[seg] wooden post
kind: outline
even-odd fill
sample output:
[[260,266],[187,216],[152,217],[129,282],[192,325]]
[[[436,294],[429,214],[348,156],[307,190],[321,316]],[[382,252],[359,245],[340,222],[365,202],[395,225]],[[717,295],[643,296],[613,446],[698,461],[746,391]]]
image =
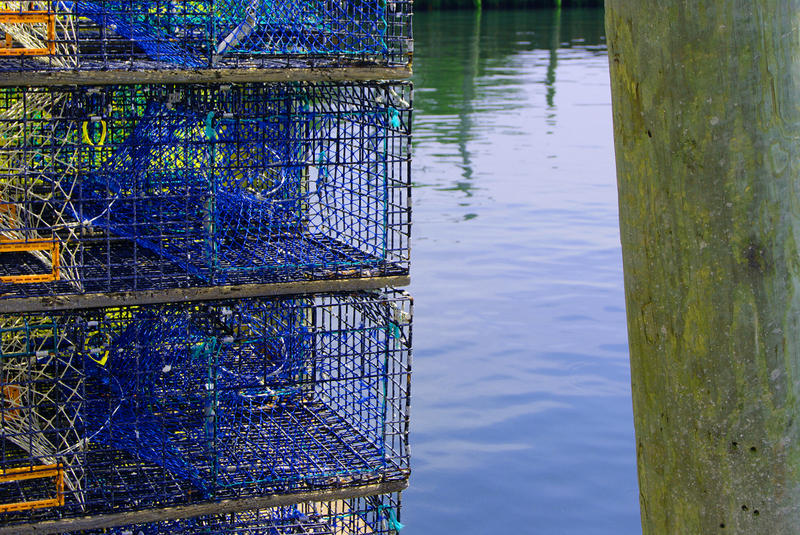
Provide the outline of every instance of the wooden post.
[[800,177],[800,0],[660,0],[606,0],[606,21],[612,84],[614,122],[642,522],[645,534],[800,534]]

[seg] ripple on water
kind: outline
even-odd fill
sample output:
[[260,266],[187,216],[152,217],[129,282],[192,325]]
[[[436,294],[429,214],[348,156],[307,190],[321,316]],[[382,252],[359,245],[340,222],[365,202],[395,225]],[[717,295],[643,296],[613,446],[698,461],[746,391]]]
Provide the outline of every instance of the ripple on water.
[[627,534],[639,531],[634,449],[614,170],[608,70],[601,10],[534,11],[417,13],[415,19],[414,218],[412,276],[415,301],[415,357],[412,432],[413,471],[411,488],[404,494],[404,535],[435,533],[484,534],[506,529],[511,533]]

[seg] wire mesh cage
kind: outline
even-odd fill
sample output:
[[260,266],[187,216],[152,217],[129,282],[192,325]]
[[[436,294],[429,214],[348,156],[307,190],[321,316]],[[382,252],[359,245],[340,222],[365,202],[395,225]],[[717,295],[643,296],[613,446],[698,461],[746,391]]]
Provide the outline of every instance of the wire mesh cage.
[[401,83],[319,84],[277,84],[120,86],[0,89],[0,292],[3,298],[179,288],[402,274],[407,273],[410,219],[409,178],[410,85]]
[[148,70],[257,67],[325,67],[368,63],[388,66],[403,65],[410,61],[412,0],[142,0],[57,0],[53,1],[5,0],[0,3],[0,71],[101,70],[143,71]]
[[331,294],[300,298],[256,299],[198,304],[158,305],[74,311],[45,315],[0,315],[0,391],[4,397],[0,412],[0,524],[129,511],[406,480],[408,473],[408,425],[411,301],[402,291],[382,293]]
[[192,518],[77,532],[64,532],[74,535],[176,535],[225,535],[229,534],[252,535],[283,535],[296,534],[319,535],[395,535],[404,525],[400,522],[401,502],[399,493],[332,501],[305,503],[291,506],[218,515],[209,515]]

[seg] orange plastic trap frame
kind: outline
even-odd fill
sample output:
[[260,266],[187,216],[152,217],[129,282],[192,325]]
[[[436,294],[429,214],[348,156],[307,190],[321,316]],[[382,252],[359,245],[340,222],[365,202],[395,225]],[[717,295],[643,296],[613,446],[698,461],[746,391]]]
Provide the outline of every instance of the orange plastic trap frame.
[[19,502],[0,504],[0,513],[22,511],[43,508],[60,506],[64,506],[64,472],[62,467],[56,463],[49,465],[39,465],[31,467],[23,467],[0,470],[0,484],[34,479],[55,478],[56,497],[52,498]]
[[13,37],[6,32],[4,41],[0,41],[0,56],[39,55],[50,55],[55,53],[55,15],[51,13],[44,13],[40,11],[16,11],[0,10],[0,24],[47,24],[47,47],[41,48],[37,48],[13,47]]
[[56,281],[60,279],[60,250],[58,242],[50,241],[32,241],[28,242],[24,241],[10,240],[0,238],[0,253],[13,252],[50,251],[52,258],[52,269],[50,273],[23,275],[0,276],[0,282],[7,283],[36,283]]

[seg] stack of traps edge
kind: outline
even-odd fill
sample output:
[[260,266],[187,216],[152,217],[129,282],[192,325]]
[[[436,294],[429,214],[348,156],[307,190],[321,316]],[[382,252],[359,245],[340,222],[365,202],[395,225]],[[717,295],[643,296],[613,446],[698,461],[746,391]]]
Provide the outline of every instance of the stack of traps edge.
[[[0,497],[1,533],[64,532],[95,526],[98,515],[109,515],[108,525],[136,523],[137,512],[150,523],[164,509],[165,519],[265,508],[304,501],[334,501],[403,490],[408,476],[408,445],[411,326],[411,300],[403,291],[391,291],[64,311],[52,314],[0,315],[1,456]],[[309,510],[285,508],[265,513],[280,526],[313,516]],[[230,527],[251,521],[251,515],[212,516],[190,521]],[[369,513],[374,520],[385,516],[380,508]],[[371,501],[347,506],[361,510]],[[332,516],[330,507],[314,514]]]
[[[0,299],[204,288],[295,282],[322,282],[311,289],[323,289],[330,279],[404,276],[408,274],[410,219],[410,84],[373,82],[369,83],[335,83],[139,85],[0,89]],[[269,288],[259,288],[252,295],[269,294]]]
[[411,61],[411,0],[190,0],[185,1],[143,0],[61,0],[49,1],[10,0],[0,3],[0,72],[37,71],[64,71],[94,73],[98,71],[188,71],[223,69],[338,67],[353,65],[404,67]]
[[411,83],[395,80],[410,77],[412,0],[0,0],[0,535],[32,533],[205,534],[394,534],[400,529],[398,493],[407,487],[411,333],[411,299],[395,288],[409,283]]

